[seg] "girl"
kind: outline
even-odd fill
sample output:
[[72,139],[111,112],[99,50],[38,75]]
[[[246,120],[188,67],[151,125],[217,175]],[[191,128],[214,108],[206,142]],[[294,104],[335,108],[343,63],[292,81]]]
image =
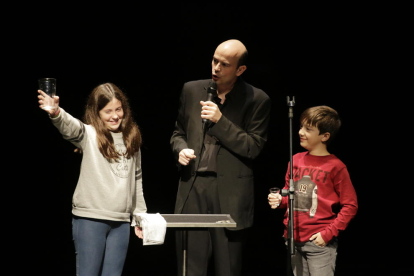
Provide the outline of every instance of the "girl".
[[[147,207],[143,196],[142,181],[141,158],[140,146],[142,142],[140,130],[133,119],[127,97],[117,86],[111,83],[104,83],[94,88],[88,99],[84,116],[84,123],[72,116],[59,106],[59,96],[49,97],[43,90],[38,90],[39,107],[48,113],[53,125],[57,128],[64,138],[76,146],[83,153],[80,174],[72,200],[72,232],[76,254],[76,269],[77,275],[98,276],[108,275],[113,276],[121,276],[128,248],[130,232],[129,225],[134,226],[136,235],[142,239],[143,235],[142,229],[136,225],[133,213],[147,213]],[[53,107],[49,109],[43,108],[49,103]]]

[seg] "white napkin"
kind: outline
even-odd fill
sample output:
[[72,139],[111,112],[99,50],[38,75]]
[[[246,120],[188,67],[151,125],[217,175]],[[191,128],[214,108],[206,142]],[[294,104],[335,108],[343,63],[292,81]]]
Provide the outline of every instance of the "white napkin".
[[135,216],[136,221],[138,222],[143,231],[143,245],[154,245],[163,244],[164,242],[166,231],[166,226],[167,224],[165,219],[158,213],[154,214],[142,213],[136,213]]

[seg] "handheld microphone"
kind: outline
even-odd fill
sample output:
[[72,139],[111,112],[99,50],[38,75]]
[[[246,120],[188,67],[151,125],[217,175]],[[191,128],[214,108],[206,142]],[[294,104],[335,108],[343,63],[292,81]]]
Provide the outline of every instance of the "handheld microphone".
[[[213,101],[213,99],[216,94],[217,86],[216,82],[213,81],[209,86],[207,89],[207,94],[208,94],[206,102],[207,101]],[[208,120],[204,118],[202,119],[203,127],[203,129],[207,121]]]

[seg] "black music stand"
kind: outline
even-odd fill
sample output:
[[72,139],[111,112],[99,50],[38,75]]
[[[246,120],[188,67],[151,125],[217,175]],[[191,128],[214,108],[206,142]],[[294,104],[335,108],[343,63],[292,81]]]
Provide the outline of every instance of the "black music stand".
[[[236,223],[229,214],[161,214],[167,222],[167,227],[185,228],[204,227],[208,228],[215,227],[236,227]],[[186,274],[187,262],[187,240],[188,230],[184,229],[183,232],[183,276],[187,275]]]

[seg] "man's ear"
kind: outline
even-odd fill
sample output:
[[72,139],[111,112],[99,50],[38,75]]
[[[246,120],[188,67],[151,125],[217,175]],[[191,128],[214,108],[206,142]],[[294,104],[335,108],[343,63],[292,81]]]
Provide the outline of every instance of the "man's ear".
[[247,66],[246,65],[242,65],[241,67],[240,65],[236,72],[236,75],[239,76],[247,69]]

